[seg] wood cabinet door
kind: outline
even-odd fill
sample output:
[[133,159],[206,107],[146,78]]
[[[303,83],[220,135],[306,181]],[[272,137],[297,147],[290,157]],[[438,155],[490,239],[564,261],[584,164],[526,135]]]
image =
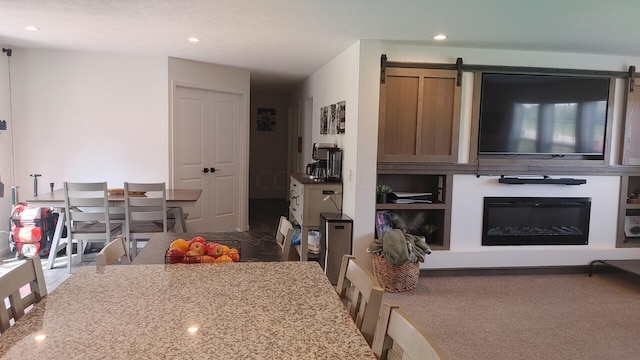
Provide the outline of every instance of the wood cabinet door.
[[622,161],[622,165],[640,165],[640,82],[635,82],[634,91],[627,93],[627,104],[623,146]]
[[456,85],[457,72],[450,70],[440,70],[397,68],[388,67],[386,71],[385,83],[381,84],[380,102],[378,162],[457,162],[459,132],[461,87]]

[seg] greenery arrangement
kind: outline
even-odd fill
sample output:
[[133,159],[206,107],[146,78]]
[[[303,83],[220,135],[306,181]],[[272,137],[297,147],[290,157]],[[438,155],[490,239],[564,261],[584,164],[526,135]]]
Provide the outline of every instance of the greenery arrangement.
[[383,184],[379,184],[376,188],[376,202],[379,203],[386,203],[387,201],[387,195],[392,192],[392,190],[391,186]]
[[425,224],[421,226],[420,230],[422,230],[423,234],[428,235],[432,234],[437,230],[437,226],[432,224]]

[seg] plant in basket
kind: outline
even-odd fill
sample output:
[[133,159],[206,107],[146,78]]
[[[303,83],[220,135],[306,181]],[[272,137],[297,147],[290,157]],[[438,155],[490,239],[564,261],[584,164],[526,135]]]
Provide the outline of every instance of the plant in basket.
[[370,245],[367,251],[372,254],[372,265],[374,274],[385,291],[394,292],[413,290],[416,286],[419,275],[420,266],[419,264],[425,260],[425,256],[430,254],[431,250],[424,237],[410,234],[398,229],[393,229],[386,232],[382,239],[374,239]]

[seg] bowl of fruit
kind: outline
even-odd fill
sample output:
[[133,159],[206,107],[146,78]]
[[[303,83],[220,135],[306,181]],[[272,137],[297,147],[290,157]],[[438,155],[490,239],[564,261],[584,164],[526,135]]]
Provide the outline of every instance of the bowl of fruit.
[[172,241],[165,254],[165,264],[188,263],[230,263],[240,261],[240,246],[238,240],[225,240],[207,241],[203,236],[196,236],[189,240],[180,238]]

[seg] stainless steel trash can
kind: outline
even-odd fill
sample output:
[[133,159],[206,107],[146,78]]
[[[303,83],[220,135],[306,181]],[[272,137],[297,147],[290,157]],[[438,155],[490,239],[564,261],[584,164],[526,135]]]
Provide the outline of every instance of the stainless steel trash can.
[[333,285],[337,284],[342,258],[343,254],[352,254],[352,236],[353,220],[348,216],[338,213],[320,213],[320,248],[319,261],[328,278]]

